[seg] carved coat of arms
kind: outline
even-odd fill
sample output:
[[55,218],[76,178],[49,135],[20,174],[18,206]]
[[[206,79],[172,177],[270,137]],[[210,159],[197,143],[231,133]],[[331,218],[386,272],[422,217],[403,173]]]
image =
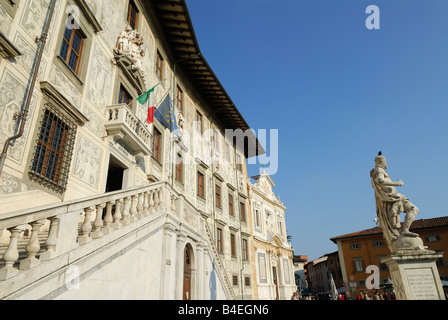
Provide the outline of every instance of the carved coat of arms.
[[113,51],[115,56],[112,60],[112,64],[116,64],[118,59],[123,56],[127,57],[131,60],[132,64],[131,69],[134,71],[138,71],[142,78],[144,83],[146,84],[146,73],[143,68],[143,57],[145,56],[145,52],[142,47],[143,43],[143,37],[138,31],[134,30],[128,25],[125,30],[121,32],[117,39],[116,46]]

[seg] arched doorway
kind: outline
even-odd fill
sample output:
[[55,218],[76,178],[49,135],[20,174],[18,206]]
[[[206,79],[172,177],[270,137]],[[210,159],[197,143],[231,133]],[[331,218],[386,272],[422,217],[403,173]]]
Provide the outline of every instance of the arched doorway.
[[188,245],[187,245],[184,250],[184,267],[183,288],[183,300],[191,300],[192,277],[192,257],[191,253],[192,253]]

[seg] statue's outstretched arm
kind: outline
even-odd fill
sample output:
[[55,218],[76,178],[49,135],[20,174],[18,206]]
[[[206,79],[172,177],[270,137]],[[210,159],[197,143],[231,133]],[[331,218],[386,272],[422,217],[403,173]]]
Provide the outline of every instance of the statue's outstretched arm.
[[399,186],[403,186],[404,184],[404,182],[400,180],[399,180],[396,182],[390,181],[385,179],[385,177],[384,173],[380,172],[377,175],[376,179],[378,184],[385,186],[395,186],[393,187]]

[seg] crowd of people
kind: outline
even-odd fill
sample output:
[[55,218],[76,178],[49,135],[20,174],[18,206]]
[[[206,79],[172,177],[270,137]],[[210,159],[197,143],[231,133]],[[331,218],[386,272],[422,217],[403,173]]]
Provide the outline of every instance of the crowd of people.
[[348,292],[343,293],[339,293],[337,297],[334,299],[330,293],[326,294],[300,294],[298,290],[292,295],[291,300],[396,300],[395,294],[392,292],[381,292],[377,291],[373,294],[369,294],[365,292],[360,291],[357,295],[352,297]]
[[391,293],[387,292],[382,293],[382,292],[377,291],[373,294],[369,295],[367,292],[363,292],[361,291],[357,294],[355,299],[351,298],[349,294],[347,292],[343,294],[339,294],[337,300],[396,300],[395,294],[392,291]]

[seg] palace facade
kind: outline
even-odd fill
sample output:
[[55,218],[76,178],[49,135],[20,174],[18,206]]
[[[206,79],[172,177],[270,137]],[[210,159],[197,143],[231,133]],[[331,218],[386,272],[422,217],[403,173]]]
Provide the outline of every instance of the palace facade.
[[[263,174],[252,187],[247,176],[246,159],[262,154],[264,150],[201,53],[185,1],[93,0],[0,0],[0,146],[4,148],[0,179],[0,299],[250,299],[289,299],[294,289],[291,246],[287,244],[283,204],[271,195],[272,180]],[[169,104],[168,125],[158,117],[150,123],[149,107]],[[227,129],[242,131],[245,135],[225,139]],[[139,98],[152,89],[148,100],[142,104]],[[252,209],[263,209],[253,218]],[[268,188],[258,187],[259,183],[267,183]]]

